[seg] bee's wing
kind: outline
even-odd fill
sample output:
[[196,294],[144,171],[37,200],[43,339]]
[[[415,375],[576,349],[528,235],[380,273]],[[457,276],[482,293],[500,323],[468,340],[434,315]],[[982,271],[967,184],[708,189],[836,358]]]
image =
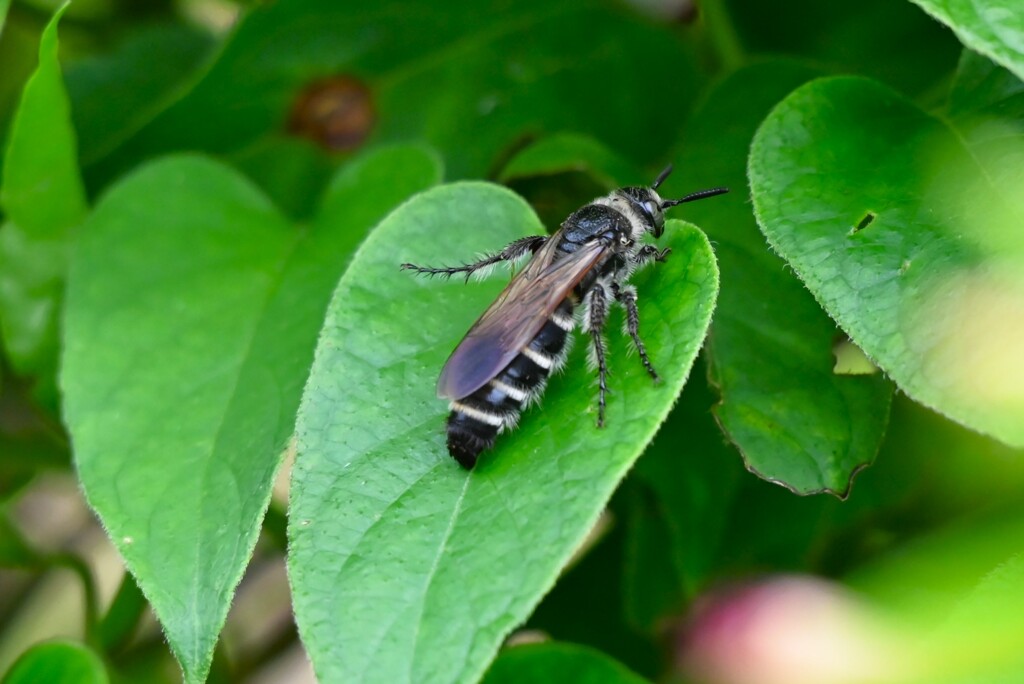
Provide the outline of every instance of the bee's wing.
[[606,247],[597,240],[587,243],[574,252],[554,262],[553,258],[558,241],[558,234],[552,237],[479,318],[449,358],[442,371],[437,384],[437,395],[441,398],[460,399],[477,390],[503,370],[537,334],[555,309],[606,252]]

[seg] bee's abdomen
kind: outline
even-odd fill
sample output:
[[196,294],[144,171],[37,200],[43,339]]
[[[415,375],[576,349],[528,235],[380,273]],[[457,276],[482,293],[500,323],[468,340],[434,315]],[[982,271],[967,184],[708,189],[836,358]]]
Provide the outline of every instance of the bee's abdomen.
[[533,339],[500,373],[479,389],[467,396],[452,402],[447,427],[449,452],[464,468],[473,468],[480,453],[493,447],[496,437],[501,431],[514,427],[524,406],[542,395],[548,376],[563,365],[568,349],[567,342],[569,333],[573,327],[573,304],[566,298]]

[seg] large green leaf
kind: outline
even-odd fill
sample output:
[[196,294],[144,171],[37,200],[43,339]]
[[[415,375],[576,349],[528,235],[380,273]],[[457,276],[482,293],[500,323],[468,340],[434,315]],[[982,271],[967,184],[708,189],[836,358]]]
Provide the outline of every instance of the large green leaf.
[[66,4],[54,16],[41,37],[38,68],[25,86],[14,122],[4,162],[4,183],[0,197],[7,221],[0,230],[0,330],[7,353],[16,370],[24,374],[43,377],[44,396],[55,378],[58,350],[58,314],[66,269],[68,244],[72,230],[84,217],[87,207],[77,163],[75,137],[57,55],[57,26]]
[[[307,85],[329,76],[348,75],[364,81],[372,91],[376,141],[420,137],[440,148],[453,177],[479,176],[493,169],[501,154],[528,137],[561,129],[590,134],[645,163],[660,157],[696,91],[693,61],[685,45],[670,30],[639,19],[626,10],[578,0],[556,3],[533,0],[515,2],[460,0],[440,4],[406,0],[385,0],[364,11],[352,11],[352,5],[328,0],[266,2],[242,19],[205,77],[188,94],[155,119],[105,161],[90,170],[94,178],[110,178],[152,154],[177,149],[200,149],[220,153],[235,151],[270,133],[282,133],[293,102]],[[658,106],[638,106],[654,97]],[[602,96],[611,87],[615,97]]]
[[993,155],[965,142],[957,132],[879,84],[858,77],[818,80],[795,91],[772,112],[755,136],[749,167],[755,210],[767,238],[851,338],[913,398],[970,427],[1014,445],[1024,445],[1024,367],[1020,351],[1024,346],[1024,211],[1019,190],[1024,158],[1020,137],[1005,137]]
[[324,681],[435,682],[476,681],[506,633],[526,617],[585,537],[616,485],[653,435],[678,394],[703,339],[717,292],[717,269],[706,238],[696,228],[673,220],[666,229],[674,253],[666,262],[635,277],[641,296],[641,330],[664,382],[654,386],[614,322],[610,339],[611,391],[606,430],[596,429],[594,376],[584,368],[582,344],[570,357],[567,374],[552,380],[542,408],[527,412],[518,431],[503,437],[472,473],[462,470],[446,453],[443,423],[448,408],[433,395],[436,376],[451,348],[503,285],[500,281],[472,285],[419,279],[398,271],[398,264],[452,262],[544,230],[526,203],[506,190],[479,182],[446,186],[423,193],[391,214],[363,245],[335,292],[299,415],[297,457],[292,486],[289,565],[298,625],[317,673]]
[[564,643],[542,643],[513,647],[503,651],[482,680],[482,684],[519,684],[525,682],[533,684],[641,684],[648,681],[602,653],[586,647]]
[[35,645],[22,654],[3,678],[4,684],[37,684],[43,682],[50,684],[107,684],[109,678],[100,656],[83,645],[68,641],[55,641]]
[[112,190],[97,207],[76,250],[70,272],[62,382],[79,474],[85,493],[159,617],[189,682],[202,681],[234,591],[252,551],[279,461],[294,427],[294,419],[329,296],[354,246],[384,213],[405,197],[440,180],[436,158],[418,147],[379,150],[343,170],[324,197],[324,207],[309,230],[296,230],[257,191],[230,169],[200,157],[177,157],[149,165]]
[[965,45],[983,54],[1012,71],[1020,78],[1024,79],[1024,10],[1018,0],[911,0],[931,15],[951,28]]
[[693,205],[692,214],[715,241],[724,282],[707,349],[710,375],[722,398],[714,411],[727,435],[741,451],[747,467],[763,477],[803,494],[826,491],[844,497],[856,472],[874,460],[886,424],[892,385],[879,375],[841,375],[834,372],[835,361],[832,350],[839,331],[781,259],[772,254],[751,213],[746,187],[746,164],[750,143],[761,120],[781,98],[814,75],[811,69],[793,62],[771,61],[741,69],[716,86],[689,124],[680,158],[680,177],[668,180],[667,195],[710,185],[728,185],[734,189],[729,196]]

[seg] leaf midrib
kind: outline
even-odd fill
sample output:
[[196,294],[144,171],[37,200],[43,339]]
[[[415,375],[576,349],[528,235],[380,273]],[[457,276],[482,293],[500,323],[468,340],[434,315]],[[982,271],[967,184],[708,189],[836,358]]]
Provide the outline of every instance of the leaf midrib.
[[[304,237],[297,233],[275,266],[275,270],[256,315],[249,333],[229,392],[220,415],[210,450],[210,458],[203,459],[198,478],[203,485],[207,482],[210,468],[214,461],[213,456],[220,452],[227,418],[231,412],[231,408],[238,399],[238,387],[244,373],[253,356],[253,346],[271,303],[283,284],[287,268]],[[193,571],[192,576],[190,606],[194,625],[200,625],[199,611],[200,593],[199,579],[203,572]],[[202,663],[206,654],[200,652],[201,629],[193,629],[192,636],[193,663]],[[196,509],[197,529],[206,519],[205,508],[210,498],[200,495]],[[195,561],[194,568],[201,568],[203,539],[197,535],[195,541],[194,557]],[[281,460],[279,456],[274,471],[280,466]]]

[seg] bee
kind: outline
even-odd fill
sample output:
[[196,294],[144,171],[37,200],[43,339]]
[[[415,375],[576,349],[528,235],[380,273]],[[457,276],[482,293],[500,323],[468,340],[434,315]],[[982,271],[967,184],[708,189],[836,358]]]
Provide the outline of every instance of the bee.
[[659,379],[640,336],[636,289],[627,282],[636,269],[665,260],[671,251],[642,243],[645,233],[658,239],[664,232],[665,210],[676,205],[729,192],[721,187],[695,192],[680,199],[662,199],[656,191],[672,171],[671,164],[662,171],[650,187],[623,187],[595,200],[572,213],[552,236],[540,235],[517,239],[498,252],[461,266],[432,268],[403,263],[400,268],[429,276],[478,276],[503,261],[513,265],[527,257],[531,259],[473,325],[448,359],[437,382],[437,397],[450,400],[450,413],[447,419],[447,447],[452,457],[467,470],[473,468],[482,452],[493,447],[498,434],[515,426],[524,407],[542,397],[549,376],[563,367],[577,320],[589,339],[599,384],[597,426],[604,427],[607,389],[607,372],[604,330],[610,303],[617,302],[626,309],[625,325],[644,367],[654,381]]

